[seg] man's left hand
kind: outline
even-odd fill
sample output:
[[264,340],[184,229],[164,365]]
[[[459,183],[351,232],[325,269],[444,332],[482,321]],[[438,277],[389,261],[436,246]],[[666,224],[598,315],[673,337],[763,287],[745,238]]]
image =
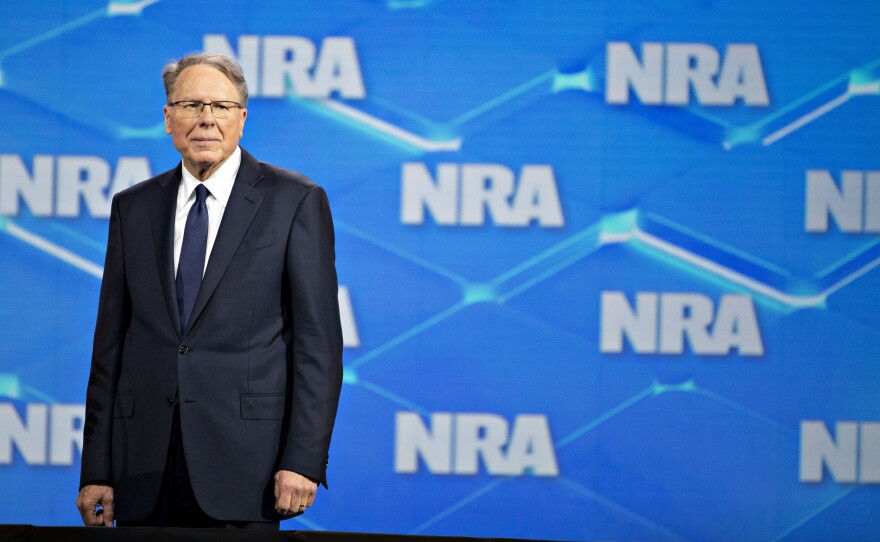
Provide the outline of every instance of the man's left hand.
[[289,515],[303,512],[313,504],[317,489],[317,483],[306,477],[292,471],[280,470],[274,475],[274,495],[276,500],[275,509],[281,515]]

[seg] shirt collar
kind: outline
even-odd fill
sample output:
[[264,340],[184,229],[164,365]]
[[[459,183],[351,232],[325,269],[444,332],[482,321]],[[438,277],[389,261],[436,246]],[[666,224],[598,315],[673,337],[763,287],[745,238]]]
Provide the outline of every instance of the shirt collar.
[[197,179],[189,172],[185,166],[181,165],[182,173],[183,192],[181,195],[185,201],[191,197],[197,185],[202,182],[211,194],[224,208],[227,206],[234,182],[241,163],[241,150],[239,146],[235,150],[223,164],[203,182]]

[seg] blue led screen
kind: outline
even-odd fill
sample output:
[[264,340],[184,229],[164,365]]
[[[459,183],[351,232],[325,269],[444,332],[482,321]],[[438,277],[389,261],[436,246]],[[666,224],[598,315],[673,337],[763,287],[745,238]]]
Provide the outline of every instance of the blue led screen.
[[170,60],[201,48],[235,56],[245,69],[251,93],[242,146],[261,160],[303,172],[327,189],[335,219],[346,376],[328,467],[329,486],[308,513],[282,525],[294,529],[583,540],[862,540],[880,537],[880,317],[876,307],[880,290],[880,5],[874,2],[721,2],[362,0],[215,2],[49,0],[0,6],[0,337],[0,522],[75,526],[82,416],[112,194],[180,162],[162,123],[161,67]]

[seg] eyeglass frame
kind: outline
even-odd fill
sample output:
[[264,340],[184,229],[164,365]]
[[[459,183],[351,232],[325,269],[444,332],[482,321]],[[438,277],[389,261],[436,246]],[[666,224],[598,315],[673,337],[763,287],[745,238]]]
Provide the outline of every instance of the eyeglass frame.
[[222,100],[207,102],[203,102],[199,100],[179,100],[181,101],[169,102],[168,105],[173,107],[177,107],[182,104],[200,104],[200,108],[198,114],[192,117],[185,117],[188,118],[197,118],[201,116],[206,106],[210,107],[212,115],[217,118],[231,118],[232,114],[230,117],[217,117],[214,107],[214,104],[233,104],[228,106],[224,105],[222,106],[228,109],[236,108],[243,109],[245,108],[238,102],[227,100]]

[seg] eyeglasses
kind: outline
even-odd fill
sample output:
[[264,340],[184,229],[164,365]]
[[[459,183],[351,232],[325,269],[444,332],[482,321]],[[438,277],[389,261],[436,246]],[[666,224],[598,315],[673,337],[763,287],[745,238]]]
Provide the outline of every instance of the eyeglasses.
[[221,119],[229,118],[232,114],[233,108],[242,108],[241,104],[231,101],[222,101],[206,102],[186,100],[169,103],[170,106],[175,106],[183,118],[195,118],[200,117],[205,106],[210,106],[214,117]]

